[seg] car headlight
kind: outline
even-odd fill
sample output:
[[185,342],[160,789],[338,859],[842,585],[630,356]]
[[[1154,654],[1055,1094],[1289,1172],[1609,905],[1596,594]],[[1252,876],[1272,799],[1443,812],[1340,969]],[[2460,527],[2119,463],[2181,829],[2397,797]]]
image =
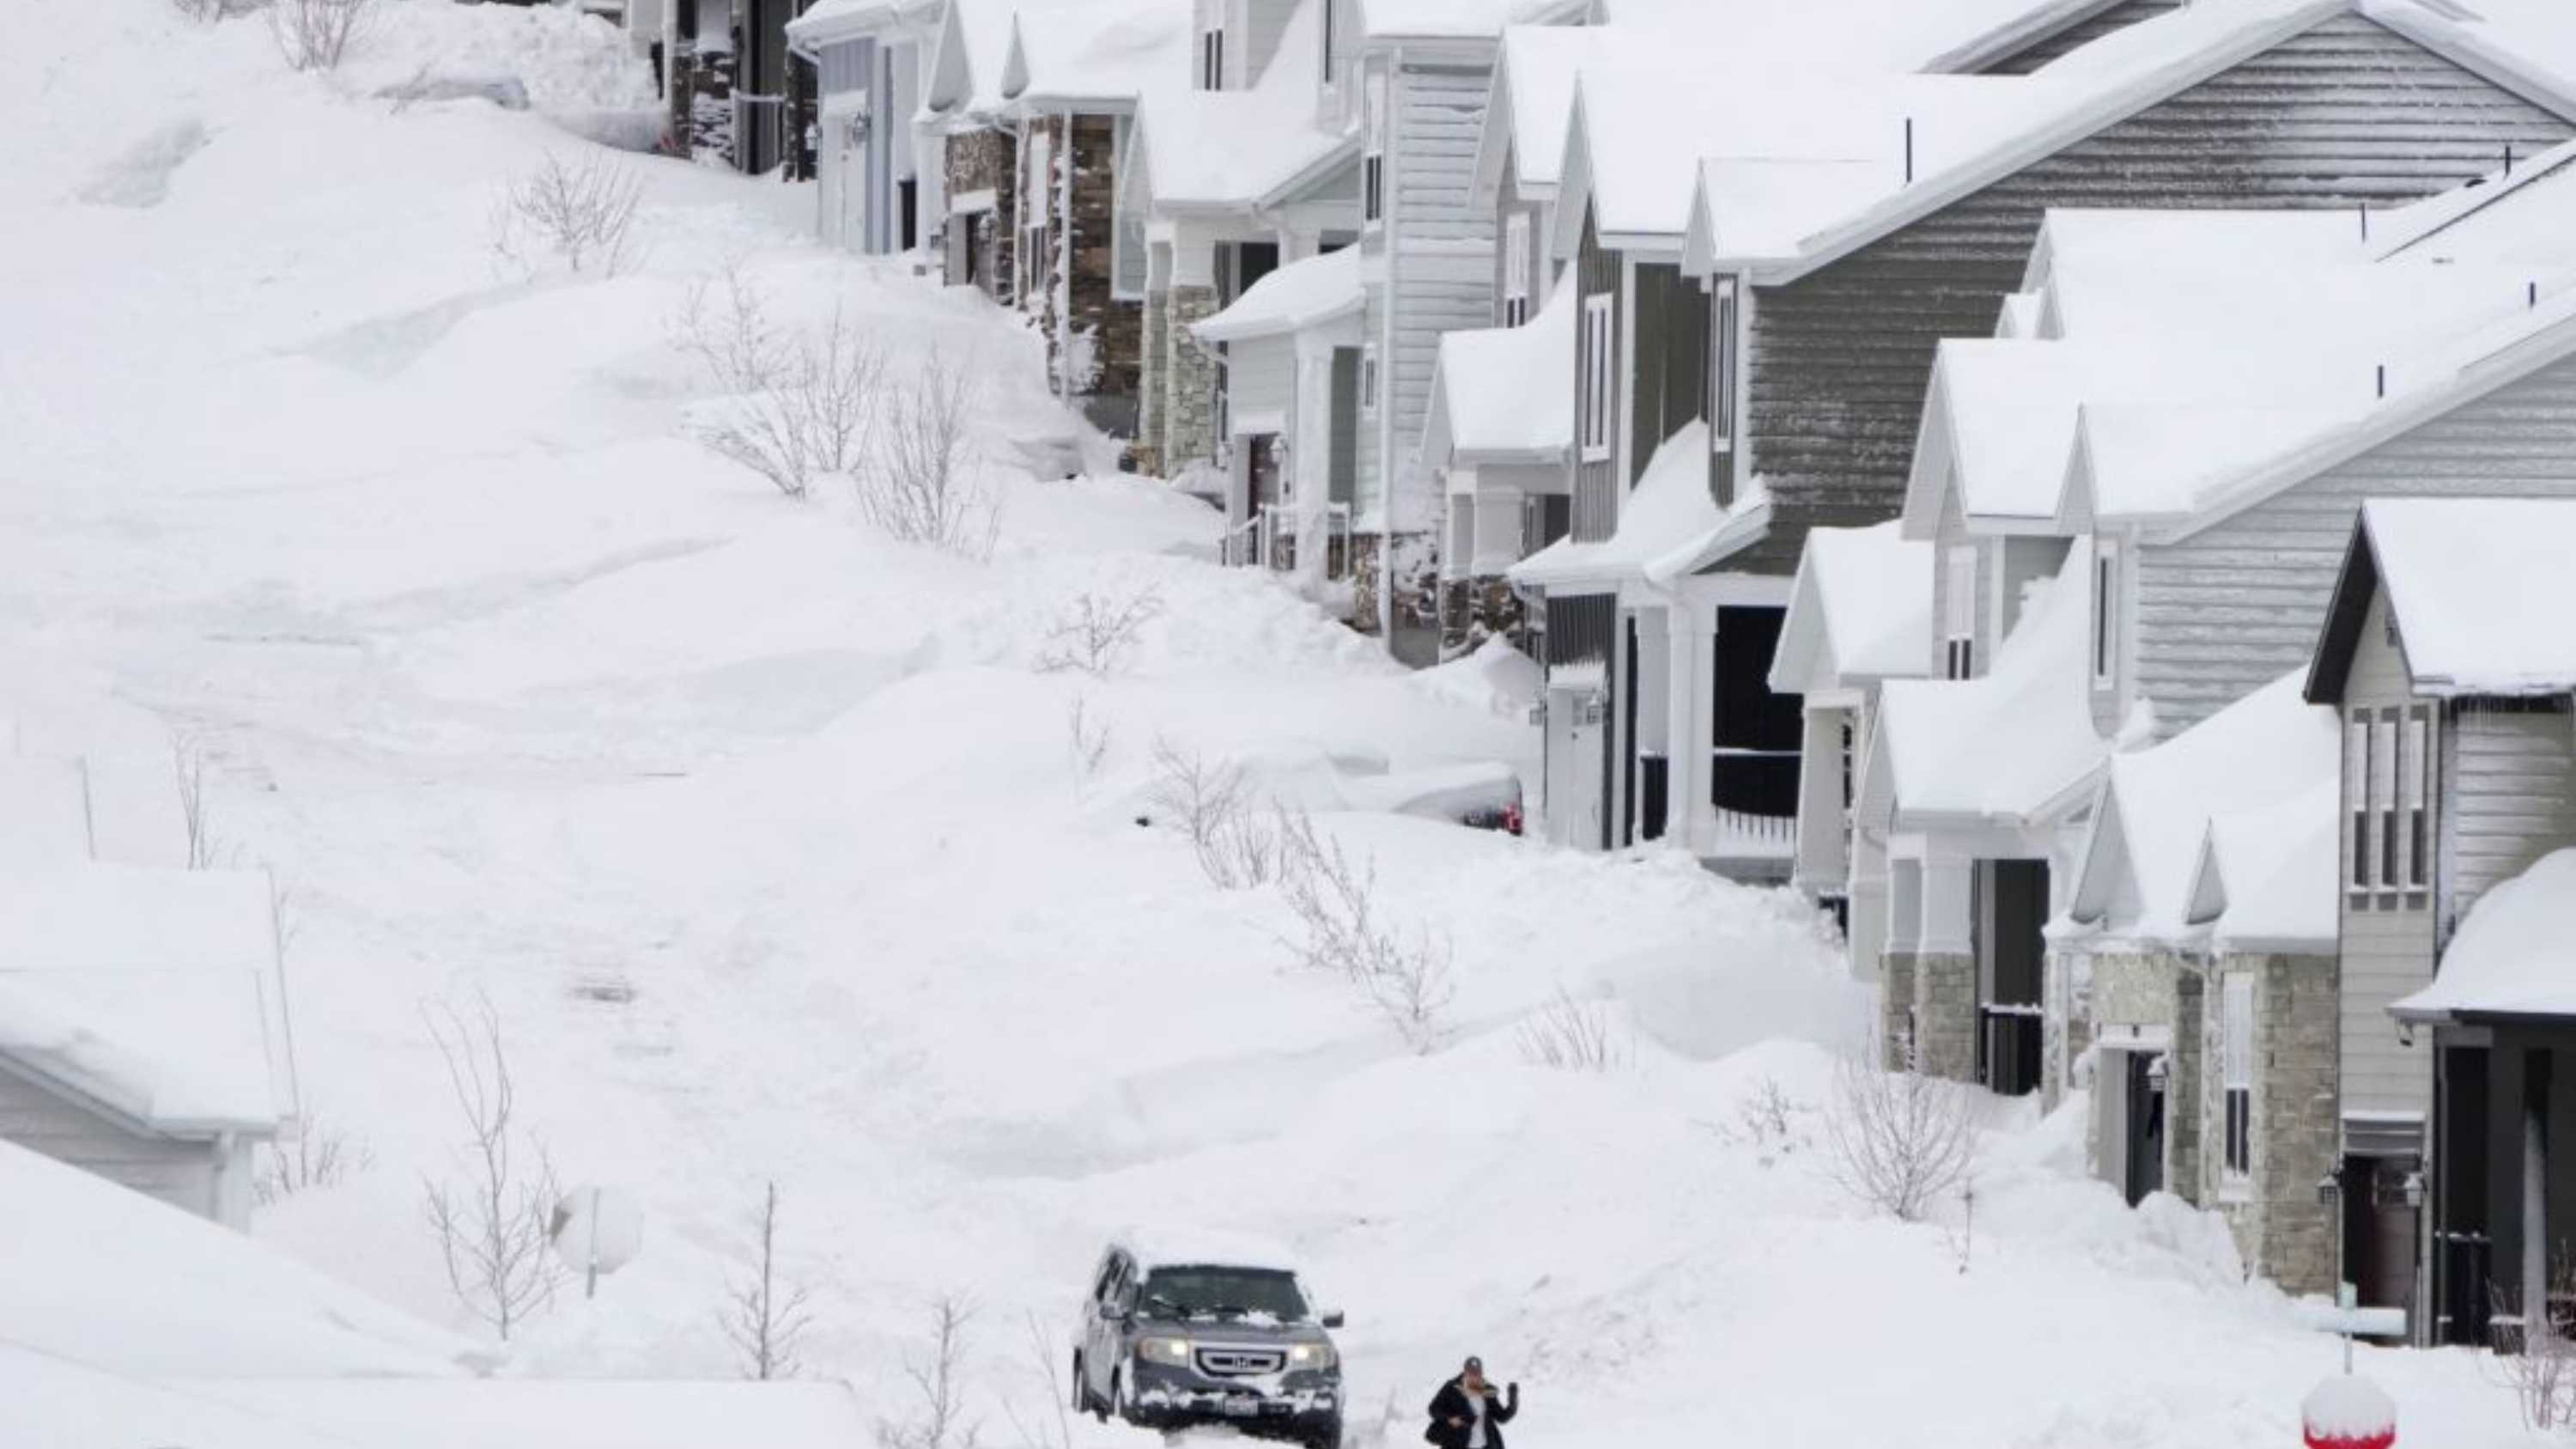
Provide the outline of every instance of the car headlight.
[[1291,1346],[1288,1353],[1288,1367],[1293,1370],[1307,1370],[1326,1369],[1336,1366],[1338,1356],[1330,1343],[1299,1343]]
[[1136,1345],[1136,1355],[1141,1361],[1176,1367],[1189,1367],[1192,1361],[1190,1341],[1186,1338],[1154,1336],[1140,1339]]

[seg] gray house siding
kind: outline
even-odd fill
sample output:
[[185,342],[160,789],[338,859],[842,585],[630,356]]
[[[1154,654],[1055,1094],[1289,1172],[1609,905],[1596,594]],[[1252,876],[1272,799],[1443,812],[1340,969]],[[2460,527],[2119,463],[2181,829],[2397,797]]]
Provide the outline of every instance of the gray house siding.
[[1241,80],[1229,75],[1229,86],[1247,88],[1256,84],[1277,55],[1282,36],[1296,8],[1296,0],[1245,0],[1245,27],[1240,47],[1230,46],[1242,59]]
[[2576,362],[2563,362],[2452,412],[2173,545],[2140,548],[2134,555],[2136,689],[2153,703],[2159,737],[2170,737],[2309,659],[2361,501],[2370,496],[2576,496]]
[[1682,428],[1705,414],[1709,313],[1695,284],[1683,278],[1677,264],[1641,263],[1636,269],[1635,341],[1633,364],[1636,404],[1631,413],[1630,485],[1641,477],[1659,446]]
[[1983,67],[1982,74],[2027,74],[2091,42],[2135,24],[2179,8],[2182,0],[2117,0]]
[[[2344,1112],[2424,1112],[2429,1106],[2430,1080],[2429,1033],[2420,1034],[2416,1046],[2403,1045],[2386,1011],[2393,1002],[2430,982],[2435,958],[2435,913],[2423,896],[2352,891],[2343,887],[2353,879],[2353,830],[2338,829],[2341,969],[2339,1074]],[[2373,605],[2342,696],[2346,709],[2402,706],[2413,702],[2412,685],[2396,652],[2385,641],[2383,605]],[[2321,618],[2325,593],[2320,591],[2315,611]]]
[[2491,887],[2524,871],[2550,851],[2576,842],[2576,742],[2567,712],[2498,709],[2495,701],[2462,700],[2445,723],[2452,765],[2442,815],[2445,839],[2444,937]]
[[1396,133],[1387,166],[1393,231],[1392,346],[1385,383],[1392,412],[1393,456],[1386,462],[1401,487],[1419,473],[1419,443],[1427,418],[1440,337],[1448,332],[1490,325],[1494,310],[1494,217],[1470,204],[1475,154],[1490,90],[1489,67],[1407,67],[1400,68],[1396,83]]
[[1327,468],[1328,502],[1347,505],[1354,501],[1361,439],[1369,432],[1359,426],[1360,348],[1335,348],[1331,359],[1330,436]]
[[1794,560],[1807,527],[1872,524],[1900,513],[1930,369],[1939,338],[1992,336],[2004,296],[2019,286],[2036,229],[2047,207],[2152,208],[2267,206],[2340,209],[2428,196],[2495,168],[2507,143],[2526,153],[2576,134],[2568,122],[2437,57],[2374,23],[2350,16],[2330,20],[1790,284],[1759,289],[1753,314],[1748,422],[1756,467],[1774,497],[1773,537],[1762,558]]
[[858,38],[824,46],[819,49],[816,68],[818,93],[826,96],[868,89],[869,64],[874,44],[873,38]]
[[217,1216],[215,1151],[210,1143],[180,1141],[140,1133],[4,1068],[0,1068],[0,1138],[198,1215]]
[[[1604,542],[1616,529],[1620,491],[1615,474],[1615,456],[1587,461],[1581,457],[1584,395],[1580,346],[1568,365],[1574,369],[1577,400],[1577,439],[1572,516],[1572,537],[1578,542]],[[1619,356],[1621,268],[1619,254],[1601,247],[1590,215],[1587,211],[1573,277],[1579,299],[1608,294],[1612,299],[1609,306],[1612,334],[1608,344],[1611,357]],[[1610,367],[1608,394],[1604,401],[1614,431],[1619,410],[1618,396],[1626,381],[1616,365]]]

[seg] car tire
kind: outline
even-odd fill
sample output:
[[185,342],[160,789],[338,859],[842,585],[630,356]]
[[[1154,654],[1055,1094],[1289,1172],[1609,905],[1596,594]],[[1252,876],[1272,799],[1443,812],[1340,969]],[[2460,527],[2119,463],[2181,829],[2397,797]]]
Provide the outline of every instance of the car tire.
[[1106,1410],[1099,1416],[1104,1423],[1113,1418],[1124,1422],[1134,1423],[1126,1397],[1122,1375],[1114,1370],[1110,1379],[1110,1397]]
[[1337,1417],[1310,1435],[1306,1442],[1310,1449],[1340,1449],[1343,1433],[1343,1422]]
[[1076,1413],[1096,1412],[1096,1406],[1087,1381],[1083,1353],[1078,1349],[1073,1352],[1071,1370],[1071,1388],[1072,1407]]

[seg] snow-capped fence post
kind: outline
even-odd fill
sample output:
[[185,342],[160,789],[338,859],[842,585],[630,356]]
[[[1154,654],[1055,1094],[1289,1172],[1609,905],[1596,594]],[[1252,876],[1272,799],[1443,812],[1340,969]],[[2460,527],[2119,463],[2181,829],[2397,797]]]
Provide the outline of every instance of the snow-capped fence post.
[[2390,1449],[2397,1441],[2397,1418],[2394,1402],[2370,1380],[2345,1374],[2324,1378],[2302,1402],[2303,1444],[2309,1449]]

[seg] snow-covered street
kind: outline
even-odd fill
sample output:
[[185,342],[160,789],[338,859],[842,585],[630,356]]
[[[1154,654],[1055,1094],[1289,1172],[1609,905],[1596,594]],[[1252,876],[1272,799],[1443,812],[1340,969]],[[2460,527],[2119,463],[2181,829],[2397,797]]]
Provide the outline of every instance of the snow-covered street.
[[[2084,1110],[1989,1098],[1972,1192],[1914,1226],[1870,1214],[1826,1172],[1821,1113],[1872,1004],[1805,899],[1724,882],[1677,850],[1594,855],[1360,806],[1375,775],[1500,759],[1538,790],[1533,667],[1505,647],[1412,673],[1263,570],[1217,567],[1221,514],[1153,479],[1117,474],[1112,449],[1049,396],[1040,339],[975,292],[816,244],[811,190],[641,155],[640,260],[617,277],[512,269],[489,244],[499,187],[588,143],[541,113],[650,105],[652,82],[609,31],[568,11],[402,0],[369,51],[334,76],[288,74],[260,24],[191,25],[161,0],[31,0],[45,38],[0,98],[0,622],[0,719],[19,753],[197,754],[217,858],[276,876],[305,1113],[363,1166],[259,1209],[254,1237],[393,1307],[469,1337],[422,1217],[422,1178],[448,1172],[460,1132],[425,1010],[491,999],[526,1113],[562,1181],[626,1187],[646,1212],[641,1259],[531,1321],[499,1372],[512,1377],[727,1379],[738,1367],[719,1316],[765,1183],[779,1188],[784,1269],[811,1293],[804,1373],[849,1382],[874,1418],[905,1420],[933,1304],[973,1304],[969,1398],[985,1444],[1043,1443],[1086,1274],[1112,1232],[1163,1223],[1249,1230],[1289,1244],[1347,1327],[1351,1443],[1412,1443],[1423,1403],[1468,1352],[1524,1387],[1516,1446],[1917,1444],[1965,1449],[2230,1449],[2296,1442],[2299,1399],[2339,1351],[2241,1268],[2222,1222],[2162,1196],[2136,1211],[2084,1171]],[[690,294],[730,270],[797,328],[840,310],[905,375],[939,360],[971,378],[973,466],[997,513],[989,558],[890,541],[838,485],[797,503],[691,436],[710,379],[676,337]],[[1280,891],[1213,885],[1156,795],[1158,754],[1235,764],[1376,870],[1380,906],[1454,963],[1432,1050],[1417,1053],[1349,983],[1299,967]],[[2365,1366],[2399,1400],[2409,1449],[2534,1443],[2478,1354],[2362,1349]],[[504,55],[530,80],[537,110],[373,94],[414,74]],[[1084,598],[1148,613],[1129,654],[1101,675],[1041,667]],[[1599,1073],[1535,1063],[1526,1033],[1563,998],[1597,1004],[1622,1060]],[[47,1346],[14,1312],[31,1298],[0,1252],[0,1338]],[[19,1245],[81,1226],[6,1207]],[[1144,1444],[1141,1431],[1081,1421],[1076,1444]],[[1074,454],[1090,476],[1040,479],[1027,465]]]

